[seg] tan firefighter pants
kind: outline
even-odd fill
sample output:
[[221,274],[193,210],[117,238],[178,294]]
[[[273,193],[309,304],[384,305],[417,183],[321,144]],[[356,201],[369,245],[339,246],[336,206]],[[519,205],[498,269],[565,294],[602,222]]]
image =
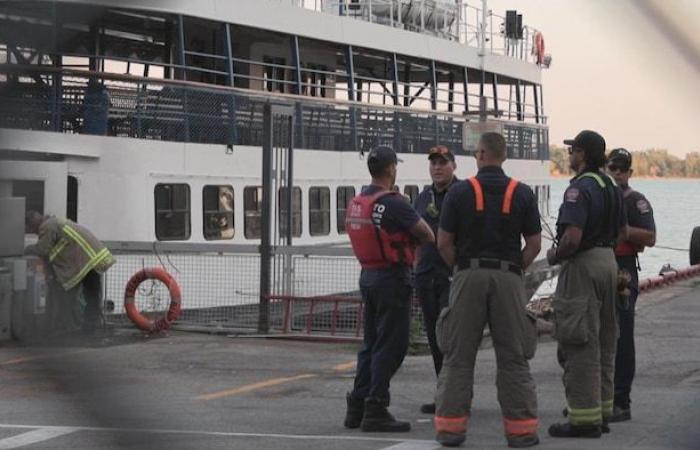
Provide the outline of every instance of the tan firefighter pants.
[[596,247],[576,255],[562,265],[553,302],[555,322],[555,337],[558,342],[558,359],[564,370],[563,379],[569,414],[569,420],[572,425],[589,425],[600,424],[603,418],[612,415],[614,391],[614,368],[617,334],[615,303],[617,279],[617,265],[611,248]]
[[537,430],[537,401],[534,381],[531,376],[528,360],[534,355],[537,339],[535,323],[526,313],[525,307],[527,300],[522,277],[508,271],[478,268],[458,271],[455,275],[451,287],[448,307],[443,310],[437,322],[437,342],[444,354],[444,364],[438,380],[435,425],[436,431],[458,434],[466,433],[472,401],[475,358],[481,341],[485,324],[489,325],[497,360],[497,371],[496,382],[506,435],[514,436],[535,434]]

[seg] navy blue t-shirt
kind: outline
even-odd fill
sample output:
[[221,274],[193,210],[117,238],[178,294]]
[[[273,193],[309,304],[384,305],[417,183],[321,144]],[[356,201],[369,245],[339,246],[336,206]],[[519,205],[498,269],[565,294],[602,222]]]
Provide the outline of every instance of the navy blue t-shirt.
[[[606,210],[606,202],[607,190],[601,187],[597,180],[589,176],[579,177],[573,179],[564,194],[564,200],[560,207],[557,222],[557,236],[561,238],[567,225],[573,225],[583,230],[580,249],[584,250],[609,238],[610,231],[603,228],[606,223],[610,226],[616,226],[618,230],[627,224],[623,206],[622,191],[615,185],[615,193],[618,198],[616,203],[621,206],[613,210]],[[598,174],[601,178],[607,175]]]
[[[624,210],[628,225],[632,227],[640,228],[651,231],[656,231],[655,222],[651,205],[644,195],[637,191],[632,190],[629,186],[622,187],[624,202]],[[627,255],[623,256],[616,256],[619,266],[627,269],[636,278],[637,268],[637,260],[636,255]]]
[[[510,179],[499,166],[488,166],[480,169],[476,177],[481,184],[484,195],[484,212],[482,228],[476,231],[480,234],[479,243],[473,233],[476,219],[475,195],[472,185],[467,181],[461,181],[451,187],[444,201],[440,221],[440,228],[455,235],[456,255],[458,265],[466,265],[469,259],[479,257],[506,260],[518,265],[522,264],[522,247],[521,236],[527,237],[541,233],[540,217],[536,199],[530,187],[523,183],[518,183],[513,195],[511,214],[505,219],[502,213],[503,197]],[[503,220],[511,221],[508,228],[504,229]]]
[[[454,178],[450,185],[445,190],[438,192],[433,185],[427,186],[419,195],[416,199],[414,206],[416,211],[428,224],[437,236],[443,202],[447,193],[448,189],[455,185],[458,180]],[[415,270],[415,274],[417,275],[433,271],[433,276],[440,276],[449,277],[451,273],[450,269],[439,254],[436,243],[423,244],[420,248],[420,259]]]
[[[400,195],[388,195],[379,199],[374,206],[372,218],[374,224],[389,233],[393,233],[401,231],[408,231],[416,225],[420,218],[407,199]],[[410,283],[410,266],[396,266],[391,268],[379,269],[362,269],[360,279],[360,287],[371,287],[381,283],[388,278],[399,278],[407,283]],[[360,195],[364,196],[372,195],[384,189],[375,185],[370,185],[364,189]]]

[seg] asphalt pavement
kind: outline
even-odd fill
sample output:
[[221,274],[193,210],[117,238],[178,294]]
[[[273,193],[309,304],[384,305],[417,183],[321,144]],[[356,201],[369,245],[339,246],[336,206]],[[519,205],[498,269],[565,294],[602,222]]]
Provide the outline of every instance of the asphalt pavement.
[[[346,450],[365,449],[420,450],[438,449],[430,417],[419,413],[420,404],[431,401],[436,383],[430,356],[408,356],[392,384],[392,412],[399,418],[410,421],[414,430],[404,434],[367,433],[342,428],[346,393],[352,385],[356,345],[307,342],[173,332],[161,337],[147,337],[133,330],[118,331],[91,340],[61,339],[29,347],[5,342],[0,348],[0,448],[53,449],[71,448],[132,449],[322,449]],[[613,431],[599,439],[552,439],[546,434],[548,425],[559,420],[565,402],[554,342],[544,337],[531,364],[538,389],[541,448],[561,449],[666,448],[700,449],[700,281],[686,281],[639,298],[637,320],[637,376],[633,390],[632,421],[611,425]],[[495,357],[487,341],[477,357],[473,414],[464,448],[506,448],[495,388]]]

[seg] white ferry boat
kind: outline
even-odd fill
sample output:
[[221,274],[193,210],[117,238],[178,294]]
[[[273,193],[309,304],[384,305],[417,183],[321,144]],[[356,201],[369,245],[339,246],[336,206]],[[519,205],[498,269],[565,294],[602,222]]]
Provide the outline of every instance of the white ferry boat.
[[459,178],[476,173],[475,161],[464,149],[464,124],[485,119],[501,128],[508,142],[507,173],[533,187],[544,215],[548,214],[549,190],[548,131],[540,76],[545,63],[542,35],[513,12],[503,16],[461,0],[212,0],[187,2],[159,0],[0,1],[0,195],[25,196],[28,208],[77,220],[108,242],[154,244],[171,240],[184,245],[261,243],[261,187],[264,104],[287,105],[292,109],[293,125],[287,132],[294,150],[292,188],[290,196],[284,181],[291,170],[282,159],[282,148],[275,153],[272,210],[277,243],[286,234],[289,205],[294,244],[305,245],[347,243],[344,221],[346,203],[369,181],[362,153],[378,143],[394,146],[402,160],[396,187],[412,198],[429,182],[427,151],[436,144],[447,145],[456,155]]

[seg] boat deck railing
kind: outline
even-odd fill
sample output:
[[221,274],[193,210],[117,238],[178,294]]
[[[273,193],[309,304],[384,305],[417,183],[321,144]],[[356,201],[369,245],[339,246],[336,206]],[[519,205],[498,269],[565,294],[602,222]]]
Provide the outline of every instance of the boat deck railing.
[[489,10],[485,11],[487,19],[484,24],[483,9],[460,0],[268,0],[337,16],[341,16],[430,35],[460,43],[466,46],[479,48],[482,34],[485,40],[484,49],[487,54],[506,56],[536,64],[534,52],[534,37],[538,30],[524,24],[522,28],[522,39],[507,38],[505,31],[506,18]]
[[[0,127],[184,142],[230,145],[263,146],[263,106],[268,103],[290,106],[295,110],[295,148],[332,151],[361,151],[380,144],[390,145],[402,152],[425,153],[438,142],[447,146],[457,154],[463,154],[462,144],[464,116],[460,114],[393,106],[304,97],[176,80],[165,80],[78,70],[9,65],[0,65]],[[547,126],[520,122],[504,121],[510,159],[548,159]]]

